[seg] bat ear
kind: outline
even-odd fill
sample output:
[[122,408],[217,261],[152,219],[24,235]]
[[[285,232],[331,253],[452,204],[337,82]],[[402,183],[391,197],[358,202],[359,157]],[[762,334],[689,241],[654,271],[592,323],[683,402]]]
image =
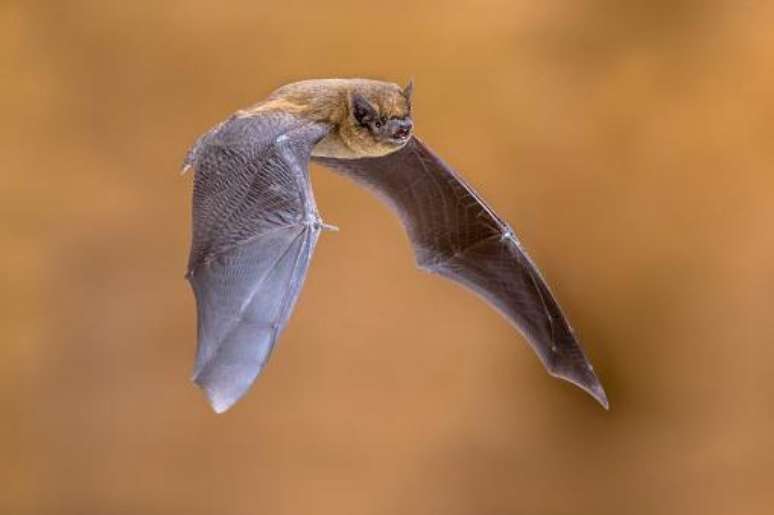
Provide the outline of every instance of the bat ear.
[[411,102],[413,91],[414,84],[413,83],[413,79],[408,81],[408,83],[403,90],[402,95],[410,102]]
[[351,111],[356,121],[362,125],[364,125],[369,121],[376,119],[378,115],[375,109],[367,99],[358,93],[353,92],[351,96]]

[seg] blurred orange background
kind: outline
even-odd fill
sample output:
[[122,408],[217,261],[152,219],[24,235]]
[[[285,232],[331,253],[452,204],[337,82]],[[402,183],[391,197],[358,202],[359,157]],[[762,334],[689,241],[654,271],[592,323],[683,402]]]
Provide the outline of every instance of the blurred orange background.
[[[251,2],[3,2],[0,6],[0,175],[0,327],[0,513],[5,514],[458,514],[762,514],[774,511],[774,230],[774,31],[774,5],[766,2],[633,1],[345,2]],[[183,155],[199,133],[290,80],[333,76],[415,80],[415,118],[420,135],[475,186],[519,234],[563,304],[606,388],[613,408],[607,413],[580,390],[547,376],[520,336],[494,311],[463,289],[414,269],[411,250],[397,220],[371,194],[320,167],[312,170],[319,211],[342,232],[323,234],[295,315],[253,391],[228,414],[215,416],[190,380],[195,344],[195,302],[183,275],[189,245],[191,177],[177,175]]]

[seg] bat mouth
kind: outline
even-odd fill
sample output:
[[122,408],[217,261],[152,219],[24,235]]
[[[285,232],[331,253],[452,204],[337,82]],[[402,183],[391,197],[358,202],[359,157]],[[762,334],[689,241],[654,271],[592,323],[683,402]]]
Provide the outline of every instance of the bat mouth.
[[397,145],[401,145],[407,142],[410,137],[410,134],[406,134],[408,135],[397,137],[391,137],[389,141],[393,144]]
[[410,128],[408,129],[400,129],[396,131],[391,135],[390,140],[391,141],[396,144],[402,144],[406,142],[410,138],[411,134]]
[[410,127],[402,127],[398,129],[393,133],[393,138],[396,139],[405,139],[409,136],[411,131]]
[[396,144],[403,144],[410,138],[412,131],[413,125],[410,119],[407,118],[399,120],[395,120],[392,124],[389,139]]

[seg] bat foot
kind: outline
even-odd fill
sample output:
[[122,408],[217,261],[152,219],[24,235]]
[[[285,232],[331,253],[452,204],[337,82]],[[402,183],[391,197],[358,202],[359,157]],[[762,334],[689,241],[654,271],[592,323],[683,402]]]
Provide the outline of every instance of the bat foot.
[[330,232],[337,232],[340,230],[338,226],[333,225],[324,223],[323,222],[319,222],[319,226],[322,230]]

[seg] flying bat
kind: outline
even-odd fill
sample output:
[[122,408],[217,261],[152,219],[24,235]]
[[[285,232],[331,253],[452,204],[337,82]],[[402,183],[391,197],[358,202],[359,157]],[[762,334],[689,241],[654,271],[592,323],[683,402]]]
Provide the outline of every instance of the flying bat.
[[413,86],[363,79],[322,79],[286,84],[252,107],[238,111],[200,137],[186,155],[183,171],[194,169],[192,243],[186,276],[196,296],[198,345],[193,380],[204,390],[214,411],[220,413],[228,409],[247,392],[266,363],[277,340],[288,321],[306,276],[312,254],[321,231],[332,228],[322,221],[315,203],[308,170],[310,160],[331,168],[373,191],[397,213],[408,234],[419,268],[452,280],[475,292],[511,322],[526,338],[550,374],[579,386],[608,409],[606,394],[558,304],[538,270],[511,229],[462,178],[415,135],[411,111]]

